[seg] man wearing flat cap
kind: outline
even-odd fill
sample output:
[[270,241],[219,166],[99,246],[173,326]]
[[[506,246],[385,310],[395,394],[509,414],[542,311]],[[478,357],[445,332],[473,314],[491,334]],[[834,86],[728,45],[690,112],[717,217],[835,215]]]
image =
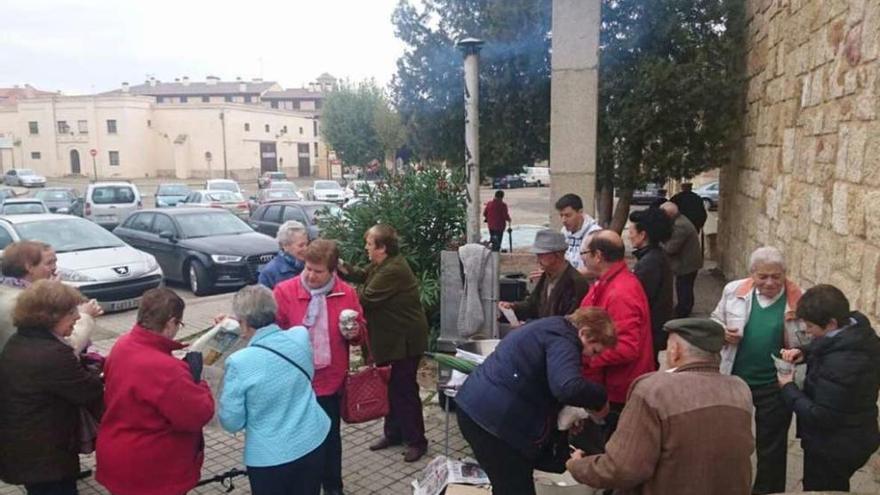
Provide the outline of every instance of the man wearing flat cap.
[[565,255],[568,245],[562,233],[546,229],[538,232],[530,252],[536,254],[538,264],[543,272],[534,289],[524,301],[514,302],[499,302],[499,307],[513,309],[519,320],[535,319],[550,316],[563,316],[573,313],[589,288],[589,282],[566,260]]
[[615,493],[653,495],[659,494],[694,495],[748,495],[751,489],[751,455],[754,449],[751,391],[739,377],[719,374],[720,351],[724,343],[724,328],[710,319],[686,318],[668,321],[663,328],[669,335],[666,358],[669,370],[646,374],[634,381],[615,433],[607,444],[605,454],[586,456],[578,449],[567,463],[567,468],[579,482],[595,488],[616,489]]

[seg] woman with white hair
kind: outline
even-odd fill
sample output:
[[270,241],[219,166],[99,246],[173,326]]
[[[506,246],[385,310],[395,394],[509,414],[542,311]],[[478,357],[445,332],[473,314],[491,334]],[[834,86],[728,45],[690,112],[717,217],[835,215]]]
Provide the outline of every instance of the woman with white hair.
[[315,372],[309,334],[305,327],[299,326],[283,331],[276,323],[277,306],[272,292],[265,287],[255,285],[242,288],[233,298],[233,313],[240,325],[243,338],[250,340],[248,346],[232,354],[226,361],[224,385],[220,400],[219,418],[223,427],[230,432],[245,430],[244,458],[252,491],[255,495],[319,495],[321,488],[321,477],[325,460],[325,442],[330,429],[330,420],[318,403],[311,384]]
[[276,256],[259,272],[258,283],[271,289],[281,282],[295,277],[301,273],[305,267],[304,260],[305,252],[309,242],[308,232],[305,226],[300,222],[291,220],[286,222],[279,227],[276,236],[280,249]]
[[792,413],[784,401],[777,384],[777,373],[771,354],[779,355],[781,350],[791,348],[799,344],[802,326],[795,313],[802,291],[797,285],[786,277],[786,265],[783,255],[777,248],[766,246],[757,249],[750,255],[750,277],[728,283],[711,317],[724,325],[726,343],[721,352],[721,373],[739,375],[750,387],[755,408],[757,464],[756,476],[752,494],[784,492],[786,488],[787,439]]

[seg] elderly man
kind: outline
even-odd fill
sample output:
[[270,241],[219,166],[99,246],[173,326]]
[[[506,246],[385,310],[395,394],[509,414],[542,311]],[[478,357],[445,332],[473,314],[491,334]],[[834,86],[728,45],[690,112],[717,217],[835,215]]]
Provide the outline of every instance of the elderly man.
[[673,232],[671,238],[663,244],[663,248],[669,256],[675,276],[676,304],[675,315],[678,319],[690,316],[694,305],[694,286],[696,277],[703,264],[703,256],[698,231],[688,218],[680,213],[677,204],[670,202],[665,202],[660,207],[673,221]]
[[669,321],[664,328],[669,334],[666,358],[670,371],[647,374],[634,382],[616,432],[606,446],[606,453],[587,457],[579,450],[574,452],[566,466],[576,480],[589,486],[649,495],[657,494],[696,495],[740,495],[748,493],[751,480],[750,456],[755,447],[751,431],[751,395],[748,387],[741,379],[719,374],[718,354],[724,343],[724,329],[713,320],[690,318]]
[[802,391],[793,382],[793,374],[780,374],[778,378],[784,400],[797,416],[798,432],[804,452],[803,487],[805,491],[849,491],[849,480],[857,469],[863,466],[880,445],[877,399],[880,386],[880,340],[865,315],[850,310],[849,302],[843,293],[835,286],[820,284],[807,290],[798,303],[796,314],[804,321],[807,333],[815,340],[801,348],[782,351],[783,358],[792,363],[807,361],[806,379]]
[[589,286],[588,280],[569,264],[564,255],[568,247],[564,235],[548,229],[537,232],[533,246],[530,251],[536,255],[538,263],[543,272],[539,279],[535,288],[526,300],[518,302],[498,302],[499,308],[512,309],[520,320],[524,320],[554,316],[565,316],[577,309]]
[[259,284],[271,289],[283,281],[294,278],[302,272],[305,266],[304,261],[305,252],[309,242],[308,233],[304,225],[300,222],[291,220],[286,222],[280,226],[276,235],[280,250],[272,260],[260,271],[258,279]]
[[565,236],[568,245],[565,257],[572,266],[583,273],[583,267],[580,255],[580,248],[585,236],[601,229],[601,226],[589,215],[583,212],[583,201],[577,194],[568,193],[559,198],[555,204],[555,208],[558,212],[563,225],[560,232]]
[[639,279],[629,271],[624,260],[625,249],[621,237],[613,231],[601,230],[591,236],[586,249],[581,253],[588,275],[597,279],[581,303],[581,307],[597,306],[608,312],[616,326],[618,344],[613,348],[607,349],[597,356],[585,360],[584,371],[586,377],[606,387],[611,411],[606,421],[609,433],[613,432],[620,412],[623,408],[631,383],[641,375],[655,370],[650,315],[648,301]]
[[711,316],[725,327],[725,346],[721,352],[721,373],[737,375],[749,385],[755,410],[757,453],[757,471],[752,494],[784,492],[786,488],[787,441],[792,412],[784,401],[777,384],[776,369],[770,354],[779,355],[781,349],[790,348],[798,344],[801,325],[794,312],[801,295],[801,289],[786,277],[786,265],[781,252],[773,247],[761,247],[751,254],[749,266],[751,277],[731,282],[725,286],[721,299]]

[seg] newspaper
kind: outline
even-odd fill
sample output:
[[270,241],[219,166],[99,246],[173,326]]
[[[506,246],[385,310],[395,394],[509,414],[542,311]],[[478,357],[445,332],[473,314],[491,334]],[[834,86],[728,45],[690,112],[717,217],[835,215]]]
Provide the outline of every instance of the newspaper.
[[[202,352],[204,365],[202,376],[209,386],[213,396],[215,404],[219,404],[223,386],[223,380],[225,373],[225,360],[233,353],[247,346],[247,340],[241,338],[239,323],[231,319],[225,319],[199,337],[195,342],[189,346],[189,350],[195,352]],[[215,408],[214,418],[205,426],[208,428],[221,429],[217,415],[219,408]]]
[[453,460],[443,456],[437,456],[424,468],[419,478],[412,482],[414,495],[439,495],[448,484],[459,484],[486,485],[490,483],[488,477],[475,461],[471,459]]

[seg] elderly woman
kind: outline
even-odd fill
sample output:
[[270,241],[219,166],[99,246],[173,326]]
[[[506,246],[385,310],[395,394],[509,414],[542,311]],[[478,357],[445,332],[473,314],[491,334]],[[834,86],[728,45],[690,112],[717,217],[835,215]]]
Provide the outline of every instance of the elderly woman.
[[256,285],[243,288],[233,297],[233,312],[241,327],[243,337],[250,340],[248,347],[235,352],[226,361],[226,371],[220,403],[219,419],[223,427],[230,432],[246,430],[244,458],[252,491],[255,495],[319,495],[325,459],[324,444],[330,429],[330,421],[319,405],[312,387],[314,371],[309,331],[299,326],[284,332],[276,323],[277,307],[271,291],[264,287]]
[[802,293],[801,289],[786,277],[786,265],[782,254],[776,247],[760,247],[751,254],[749,263],[750,277],[731,282],[725,286],[721,298],[711,317],[724,325],[726,345],[721,352],[721,372],[740,376],[750,387],[755,408],[757,468],[753,494],[784,492],[786,488],[787,439],[792,412],[784,402],[777,383],[776,370],[771,354],[779,355],[780,351],[797,345],[802,325],[794,313]]
[[477,369],[470,375],[456,395],[458,421],[461,432],[472,448],[476,458],[489,477],[494,493],[509,495],[535,495],[532,472],[543,460],[541,454],[550,440],[549,430],[555,428],[560,410],[565,404],[596,411],[596,416],[603,417],[607,412],[607,397],[603,387],[587,380],[582,375],[581,356],[592,356],[616,344],[615,329],[608,314],[599,307],[580,308],[569,316],[553,316],[533,321],[507,336]]
[[[3,252],[3,258],[0,267],[3,275],[0,279],[0,351],[8,339],[15,333],[12,317],[16,300],[21,291],[36,281],[50,279],[56,276],[57,256],[49,244],[33,241],[19,241],[7,245]],[[102,310],[95,300],[91,300],[79,306],[80,317],[67,340],[78,354],[87,346],[95,325],[94,318],[102,314]]]
[[427,350],[428,323],[420,300],[418,281],[400,251],[397,233],[390,225],[379,224],[369,228],[365,234],[365,248],[371,264],[364,270],[343,265],[339,268],[343,278],[360,284],[358,294],[367,321],[370,349],[374,360],[380,364],[390,363],[389,399],[390,413],[385,418],[383,437],[370,446],[370,450],[380,450],[405,442],[408,447],[404,458],[405,462],[415,462],[425,454],[427,447],[417,373],[422,354]]
[[259,272],[258,283],[272,289],[279,283],[292,278],[300,274],[304,268],[304,254],[309,242],[308,233],[304,225],[300,222],[291,220],[286,222],[279,227],[276,237],[280,247],[280,252]]
[[[340,393],[349,365],[349,344],[359,344],[366,325],[356,291],[336,276],[339,253],[335,241],[319,239],[310,244],[305,253],[305,268],[300,275],[275,287],[274,294],[278,306],[277,321],[282,328],[305,326],[309,332],[315,372],[312,384],[319,403],[332,422],[326,445],[324,471],[321,482],[325,495],[342,493],[342,446],[340,430]],[[339,315],[346,310],[356,313],[356,329],[341,328]]]
[[0,472],[0,479],[11,484],[24,484],[28,494],[77,494],[76,478],[80,471],[78,451],[80,408],[86,407],[95,417],[100,417],[103,386],[99,375],[84,368],[64,339],[70,335],[79,316],[77,306],[85,300],[77,290],[55,281],[37,281],[20,293],[13,314],[13,322],[18,330],[11,338],[0,356]]
[[97,480],[115,495],[184,494],[194,487],[198,481],[204,458],[203,426],[213,418],[214,402],[208,385],[196,377],[200,370],[173,356],[171,352],[185,347],[173,339],[183,324],[184,301],[169,289],[156,287],[143,295],[134,328],[115,343],[105,365],[105,414],[99,428],[97,443]]

